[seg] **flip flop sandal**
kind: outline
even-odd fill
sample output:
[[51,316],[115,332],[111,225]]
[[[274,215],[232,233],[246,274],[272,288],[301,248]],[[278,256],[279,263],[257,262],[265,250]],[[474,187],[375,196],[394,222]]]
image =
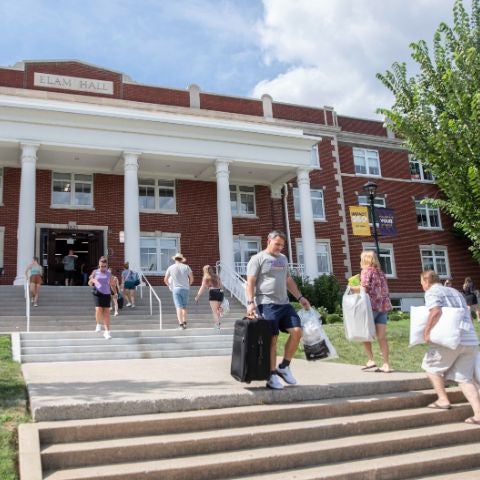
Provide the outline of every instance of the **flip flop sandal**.
[[480,420],[476,420],[472,417],[470,417],[465,420],[465,423],[473,425],[479,425],[480,427]]
[[440,405],[436,402],[432,403],[433,404],[428,405],[428,408],[432,409],[445,410],[449,410],[453,407],[450,405]]
[[365,365],[362,367],[361,368],[362,371],[366,371],[371,369],[373,368],[377,368],[377,365],[375,364],[371,364],[373,365]]

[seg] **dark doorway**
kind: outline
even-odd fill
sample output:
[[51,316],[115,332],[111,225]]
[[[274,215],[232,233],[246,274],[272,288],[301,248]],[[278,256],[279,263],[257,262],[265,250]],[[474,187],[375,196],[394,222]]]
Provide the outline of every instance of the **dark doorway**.
[[41,230],[40,254],[41,260],[44,270],[44,282],[49,285],[64,285],[64,271],[63,258],[72,250],[78,257],[75,264],[75,270],[74,285],[84,285],[86,279],[97,265],[99,257],[104,254],[104,235],[102,230],[84,230],[50,229],[45,228]]

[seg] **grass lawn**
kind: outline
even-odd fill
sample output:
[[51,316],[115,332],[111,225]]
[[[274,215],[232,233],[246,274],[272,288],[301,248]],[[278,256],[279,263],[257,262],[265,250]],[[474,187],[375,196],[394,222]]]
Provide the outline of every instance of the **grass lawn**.
[[[420,345],[410,348],[408,347],[409,337],[409,320],[401,320],[389,322],[387,328],[387,338],[389,343],[391,368],[398,371],[421,372],[421,362],[427,347],[426,345]],[[366,355],[362,344],[358,342],[350,342],[345,339],[343,323],[335,323],[337,324],[323,325],[325,331],[337,351],[339,358],[331,360],[338,363],[345,363],[357,365],[363,365],[366,361]],[[288,336],[285,334],[281,333],[278,345],[278,355],[283,356],[283,346]],[[381,364],[381,358],[378,346],[378,342],[374,341],[373,346],[376,361],[377,365]],[[305,358],[302,348],[300,347],[296,354],[296,358]],[[475,322],[477,334],[480,334],[480,324]]]
[[0,480],[18,480],[18,475],[17,460],[18,456],[17,433],[17,428],[18,424],[31,421],[26,408],[26,393],[25,386],[20,369],[20,365],[11,359],[11,353],[10,336],[0,336]]

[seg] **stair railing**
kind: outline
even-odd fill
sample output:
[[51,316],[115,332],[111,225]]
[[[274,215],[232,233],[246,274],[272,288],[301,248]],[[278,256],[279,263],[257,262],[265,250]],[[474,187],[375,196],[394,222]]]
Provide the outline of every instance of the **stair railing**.
[[[144,283],[148,288],[149,294],[150,315],[153,315],[153,296],[157,300],[159,308],[159,329],[161,330],[163,329],[162,320],[162,304],[161,300],[158,295],[154,290],[152,286],[148,280],[143,273],[144,272],[139,272],[140,280],[141,281],[140,285],[143,286]],[[143,290],[140,291],[143,293]],[[143,295],[140,296],[143,298]]]
[[30,281],[30,275],[26,275],[24,283],[24,294],[26,301],[26,310],[27,328],[27,332],[31,331],[30,330],[30,310],[31,306],[30,293],[29,285]]
[[217,274],[220,278],[224,287],[230,291],[231,295],[235,297],[242,305],[247,306],[246,291],[246,282],[244,278],[236,272],[227,266],[220,261],[216,261],[216,268]]

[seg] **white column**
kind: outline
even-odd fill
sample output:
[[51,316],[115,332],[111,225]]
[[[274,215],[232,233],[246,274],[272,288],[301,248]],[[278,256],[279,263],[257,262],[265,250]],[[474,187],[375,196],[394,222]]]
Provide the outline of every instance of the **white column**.
[[14,285],[22,285],[25,280],[25,270],[27,266],[31,262],[34,255],[35,235],[36,168],[37,152],[39,145],[30,143],[21,143],[21,175],[18,222],[17,237],[17,270],[16,277],[14,281]]
[[219,237],[219,243],[220,261],[228,267],[234,270],[233,228],[232,221],[232,217],[230,201],[229,178],[229,169],[228,162],[218,160],[216,164],[217,194],[218,227]]
[[138,188],[138,160],[139,154],[131,152],[123,152],[124,164],[124,247],[125,261],[128,261],[132,270],[140,271],[140,230],[139,211]]
[[305,168],[297,168],[297,182],[299,191],[300,211],[302,242],[304,258],[305,272],[311,281],[318,276],[318,269],[316,253],[316,241],[310,188],[309,169]]

